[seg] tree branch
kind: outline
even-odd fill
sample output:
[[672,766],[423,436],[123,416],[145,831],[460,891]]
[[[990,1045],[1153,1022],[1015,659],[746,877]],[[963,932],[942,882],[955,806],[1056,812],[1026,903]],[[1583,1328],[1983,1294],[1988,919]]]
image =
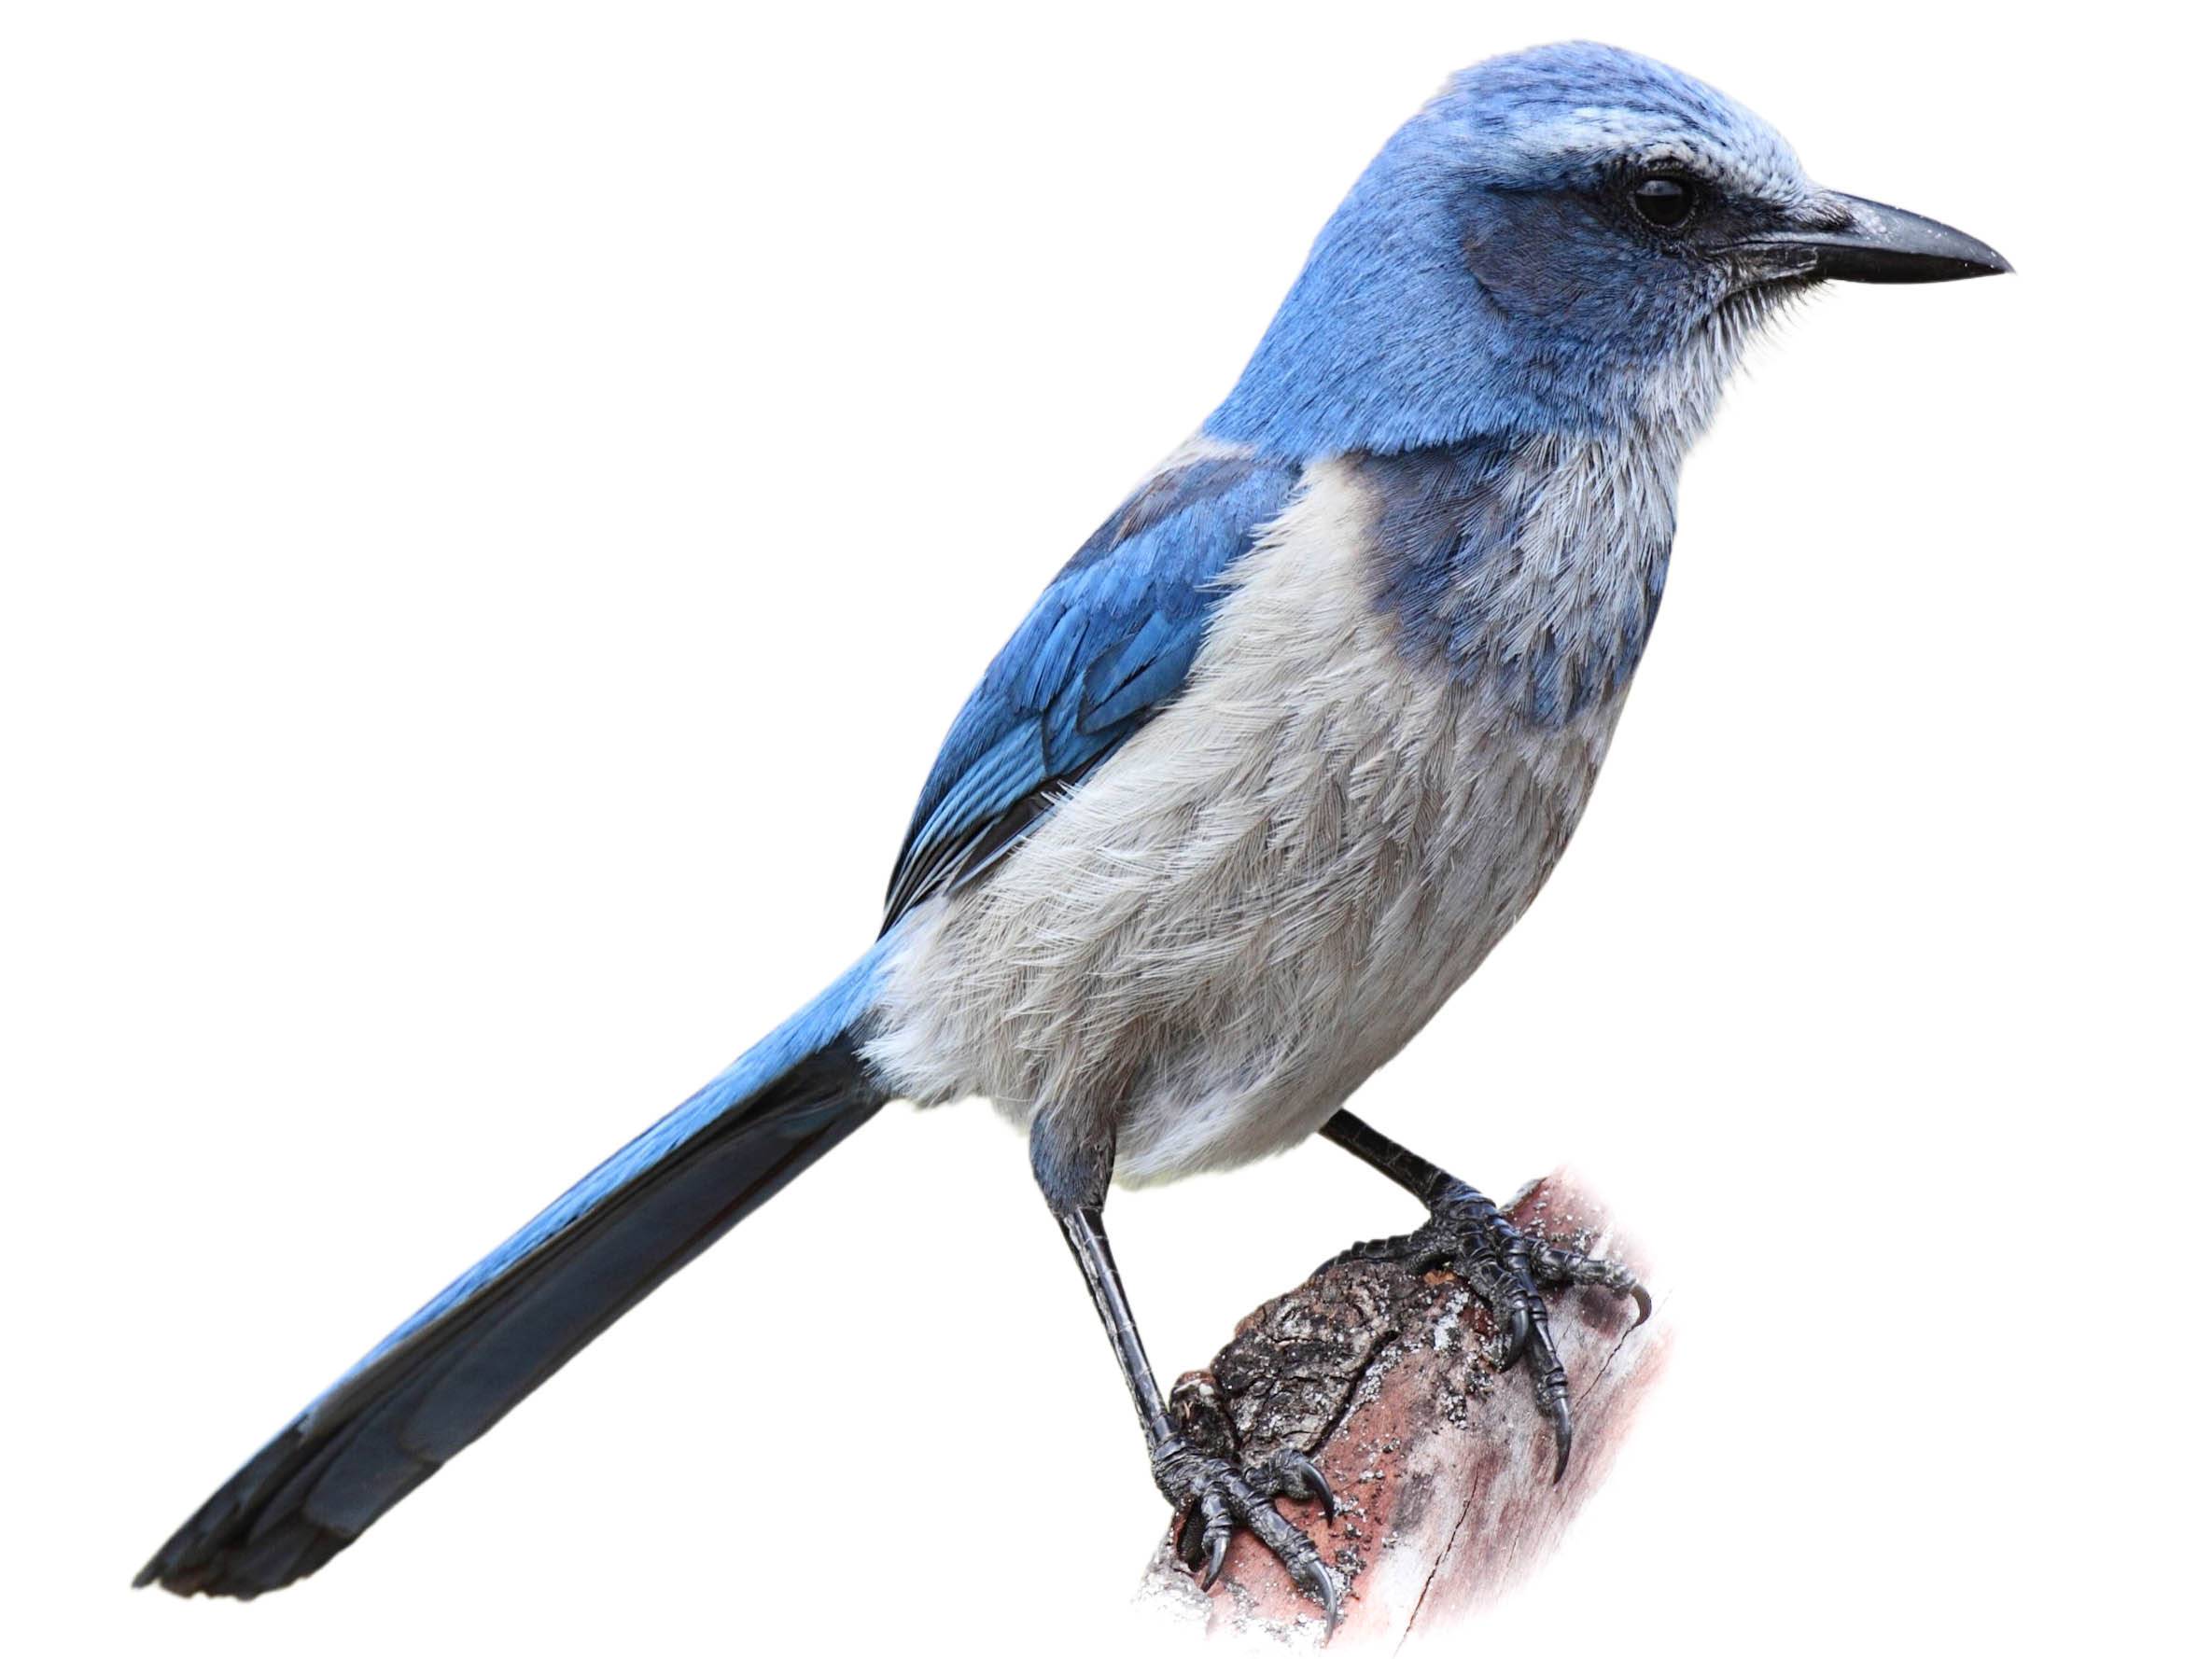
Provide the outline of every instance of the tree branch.
[[[1338,1498],[1339,1515],[1324,1527],[1318,1505],[1289,1506],[1346,1585],[1338,1644],[1432,1632],[1492,1599],[1553,1548],[1575,1512],[1603,1479],[1642,1397],[1662,1370],[1669,1338],[1665,1306],[1631,1333],[1634,1307],[1598,1289],[1550,1291],[1552,1333],[1570,1374],[1575,1428],[1573,1456],[1563,1482],[1553,1486],[1551,1438],[1524,1372],[1497,1373],[1495,1325],[1460,1281],[1439,1271],[1418,1276],[1396,1263],[1346,1262],[1325,1270],[1247,1316],[1207,1372],[1187,1373],[1175,1387],[1172,1406],[1186,1439],[1251,1461],[1290,1445],[1315,1457]],[[1240,1532],[1210,1595],[1176,1559],[1172,1525],[1151,1563],[1138,1599],[1205,1630],[1319,1644],[1322,1615],[1255,1540]],[[1529,1234],[1621,1259],[1642,1276],[1645,1265],[1632,1247],[1611,1234],[1609,1215],[1570,1178],[1558,1173],[1530,1186],[1507,1209]]]

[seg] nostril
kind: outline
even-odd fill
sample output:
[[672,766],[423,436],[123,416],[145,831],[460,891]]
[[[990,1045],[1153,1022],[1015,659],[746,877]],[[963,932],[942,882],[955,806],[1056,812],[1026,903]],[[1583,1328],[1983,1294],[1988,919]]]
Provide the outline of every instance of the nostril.
[[1805,211],[1792,216],[1797,223],[1806,229],[1826,231],[1840,231],[1853,228],[1857,221],[1850,206],[1832,196],[1824,195],[1815,199]]

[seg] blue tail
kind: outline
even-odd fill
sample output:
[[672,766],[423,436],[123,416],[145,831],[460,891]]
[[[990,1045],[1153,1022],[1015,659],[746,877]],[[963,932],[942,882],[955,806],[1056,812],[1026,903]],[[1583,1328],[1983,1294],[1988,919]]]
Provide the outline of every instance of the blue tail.
[[622,1315],[875,1112],[888,1096],[867,1078],[852,1032],[870,1004],[880,944],[804,1010],[674,1111],[613,1155],[400,1326],[256,1455],[173,1536],[136,1578],[178,1593],[252,1597],[314,1572],[527,1395]]

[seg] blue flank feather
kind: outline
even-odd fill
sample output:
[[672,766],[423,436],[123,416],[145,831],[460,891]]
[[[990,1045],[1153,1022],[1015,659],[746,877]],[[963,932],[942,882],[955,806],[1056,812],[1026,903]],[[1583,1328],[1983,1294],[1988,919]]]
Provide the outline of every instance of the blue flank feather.
[[921,793],[887,900],[887,929],[924,897],[959,885],[1012,844],[1054,797],[1113,751],[1183,688],[1222,591],[1218,578],[1293,497],[1301,468],[1281,460],[1211,455],[1163,471],[1142,486],[1109,518],[1058,574],[989,667],[955,721]]

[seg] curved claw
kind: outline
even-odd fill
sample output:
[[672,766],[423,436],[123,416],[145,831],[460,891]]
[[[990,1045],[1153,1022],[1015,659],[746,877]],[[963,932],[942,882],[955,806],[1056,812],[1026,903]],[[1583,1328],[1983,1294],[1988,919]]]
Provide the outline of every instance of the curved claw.
[[1203,1492],[1195,1507],[1190,1524],[1198,1527],[1197,1542],[1185,1559],[1194,1571],[1198,1569],[1203,1559],[1202,1588],[1211,1589],[1222,1571],[1235,1520],[1234,1506],[1219,1489]]
[[1340,1611],[1338,1592],[1334,1574],[1324,1565],[1319,1568],[1320,1587],[1319,1593],[1324,1610],[1324,1644],[1334,1634],[1339,1622]]
[[1201,1589],[1210,1591],[1219,1578],[1224,1567],[1229,1540],[1229,1527],[1225,1524],[1218,1528],[1210,1530],[1207,1566],[1200,1582]]
[[1501,1372],[1510,1370],[1522,1358],[1530,1344],[1533,1332],[1533,1323],[1529,1311],[1525,1306],[1517,1305],[1512,1308],[1505,1333],[1505,1341],[1499,1366]]
[[1309,1596],[1321,1604],[1325,1618],[1324,1641],[1333,1634],[1339,1621],[1341,1610],[1340,1594],[1336,1577],[1321,1554],[1307,1541],[1304,1547],[1281,1557],[1295,1583]]
[[1301,1454],[1296,1457],[1295,1462],[1300,1473],[1310,1486],[1314,1499],[1320,1503],[1326,1520],[1332,1522],[1337,1518],[1338,1506],[1334,1492],[1319,1466],[1311,1459]]
[[1335,1517],[1335,1497],[1315,1461],[1303,1453],[1286,1447],[1263,1463],[1240,1469],[1225,1457],[1194,1451],[1180,1441],[1169,1440],[1155,1451],[1155,1481],[1183,1516],[1173,1553],[1198,1577],[1201,1590],[1211,1592],[1222,1579],[1233,1536],[1239,1527],[1249,1530],[1300,1587],[1324,1606],[1334,1629],[1337,1604],[1337,1587],[1312,1540],[1282,1515],[1270,1498],[1277,1496],[1319,1499]]
[[1337,1503],[1332,1488],[1317,1463],[1309,1456],[1293,1448],[1284,1448],[1272,1458],[1272,1486],[1277,1494],[1321,1504],[1326,1520],[1335,1521],[1337,1512]]
[[1360,1248],[1363,1256],[1386,1256],[1418,1274],[1433,1264],[1442,1264],[1467,1285],[1471,1299],[1488,1307],[1497,1336],[1497,1371],[1506,1372],[1525,1359],[1541,1415],[1552,1427],[1555,1447],[1552,1485],[1563,1482],[1573,1443],[1567,1376],[1550,1332],[1543,1287],[1593,1287],[1634,1302],[1637,1312],[1631,1330],[1648,1321],[1655,1311],[1653,1297],[1624,1264],[1526,1231],[1472,1188],[1437,1173],[1423,1194],[1431,1220],[1413,1234]]

